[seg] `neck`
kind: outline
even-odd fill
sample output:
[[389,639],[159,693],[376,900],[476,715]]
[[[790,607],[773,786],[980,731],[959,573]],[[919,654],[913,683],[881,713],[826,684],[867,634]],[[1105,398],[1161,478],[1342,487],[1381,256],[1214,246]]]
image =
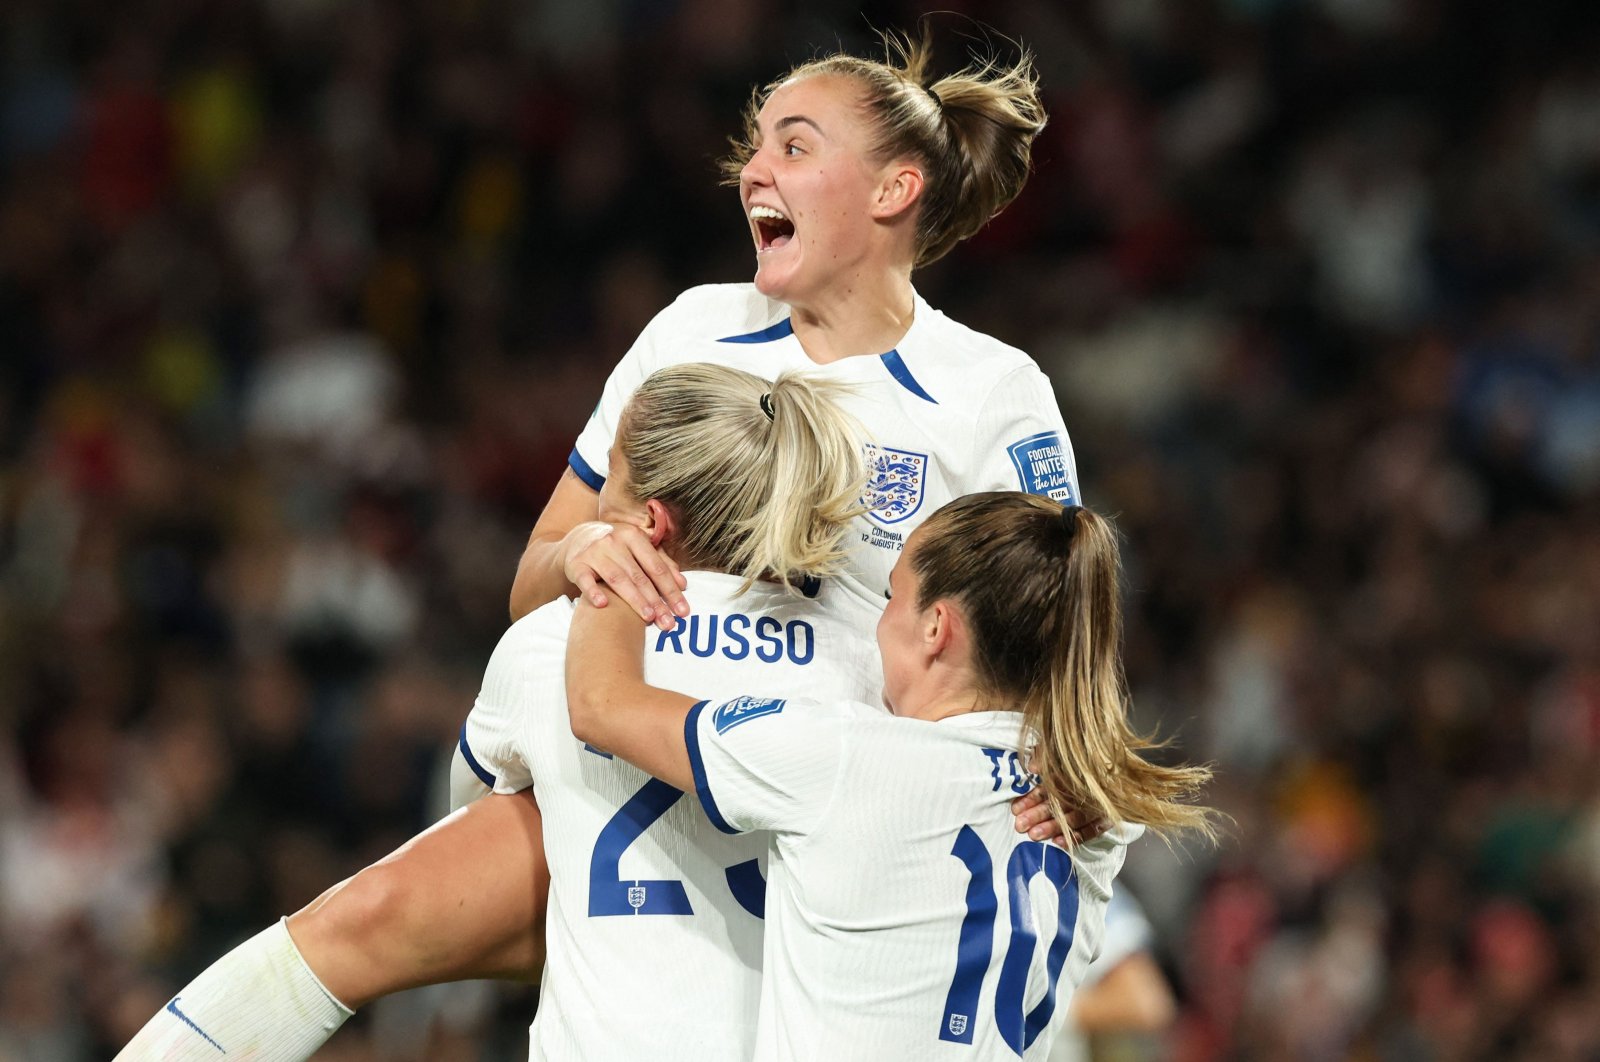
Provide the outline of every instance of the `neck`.
[[823,364],[858,355],[881,355],[895,348],[910,329],[914,315],[914,293],[910,279],[910,269],[882,272],[874,277],[859,273],[840,279],[825,296],[802,305],[792,304],[792,322],[797,339],[811,360]]
[[970,671],[936,661],[930,669],[914,679],[893,710],[897,715],[931,721],[982,710],[984,701],[972,679]]
[[963,696],[956,696],[927,705],[915,711],[904,713],[909,716],[928,721],[936,721],[981,710],[981,702],[975,694],[968,694]]

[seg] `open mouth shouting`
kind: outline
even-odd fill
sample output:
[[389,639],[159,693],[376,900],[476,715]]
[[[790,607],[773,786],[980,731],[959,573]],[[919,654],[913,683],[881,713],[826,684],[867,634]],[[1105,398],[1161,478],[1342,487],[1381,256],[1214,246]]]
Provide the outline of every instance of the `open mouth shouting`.
[[781,248],[791,242],[795,231],[793,223],[781,212],[772,207],[758,205],[750,208],[749,214],[755,236],[758,253]]

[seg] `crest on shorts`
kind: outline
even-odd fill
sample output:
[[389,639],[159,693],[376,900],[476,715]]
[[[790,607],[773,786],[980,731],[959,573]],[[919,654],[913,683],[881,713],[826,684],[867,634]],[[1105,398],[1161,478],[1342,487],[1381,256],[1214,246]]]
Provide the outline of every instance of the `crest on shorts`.
[[923,503],[928,455],[892,448],[869,442],[864,445],[864,454],[868,468],[868,480],[862,501],[868,507],[870,516],[880,524],[891,524],[903,521],[918,511]]
[[968,1022],[968,1016],[964,1014],[953,1014],[949,1015],[949,1027],[950,1033],[954,1036],[961,1036],[966,1030]]

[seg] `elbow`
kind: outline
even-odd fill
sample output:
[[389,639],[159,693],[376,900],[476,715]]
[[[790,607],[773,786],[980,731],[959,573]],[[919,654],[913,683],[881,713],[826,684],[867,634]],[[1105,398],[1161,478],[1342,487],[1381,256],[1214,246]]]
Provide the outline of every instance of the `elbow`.
[[1177,1018],[1176,1000],[1165,978],[1148,954],[1135,957],[1132,963],[1139,975],[1139,979],[1133,983],[1137,990],[1130,993],[1130,1018],[1135,1031],[1154,1033],[1167,1029]]
[[583,742],[600,747],[602,735],[600,725],[604,717],[602,706],[604,701],[603,694],[596,690],[568,687],[568,710],[570,726],[574,737]]
[[1175,1020],[1177,1016],[1176,1004],[1170,992],[1163,988],[1162,992],[1149,994],[1141,1001],[1142,1005],[1136,1009],[1136,1018],[1138,1031],[1154,1033],[1167,1029]]
[[571,727],[573,735],[576,739],[586,744],[600,747],[599,738],[596,728],[592,725],[592,721],[574,714],[571,721]]

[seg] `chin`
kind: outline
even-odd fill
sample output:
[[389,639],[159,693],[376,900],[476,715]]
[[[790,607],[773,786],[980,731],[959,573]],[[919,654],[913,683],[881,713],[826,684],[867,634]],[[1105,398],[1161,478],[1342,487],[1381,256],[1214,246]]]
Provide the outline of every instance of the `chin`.
[[765,263],[758,260],[754,281],[755,288],[766,297],[785,302],[791,302],[796,292],[795,282],[797,271],[794,267],[775,263]]
[[775,271],[758,267],[754,277],[754,285],[759,292],[766,297],[784,302],[788,287],[786,282],[787,278],[776,276]]

